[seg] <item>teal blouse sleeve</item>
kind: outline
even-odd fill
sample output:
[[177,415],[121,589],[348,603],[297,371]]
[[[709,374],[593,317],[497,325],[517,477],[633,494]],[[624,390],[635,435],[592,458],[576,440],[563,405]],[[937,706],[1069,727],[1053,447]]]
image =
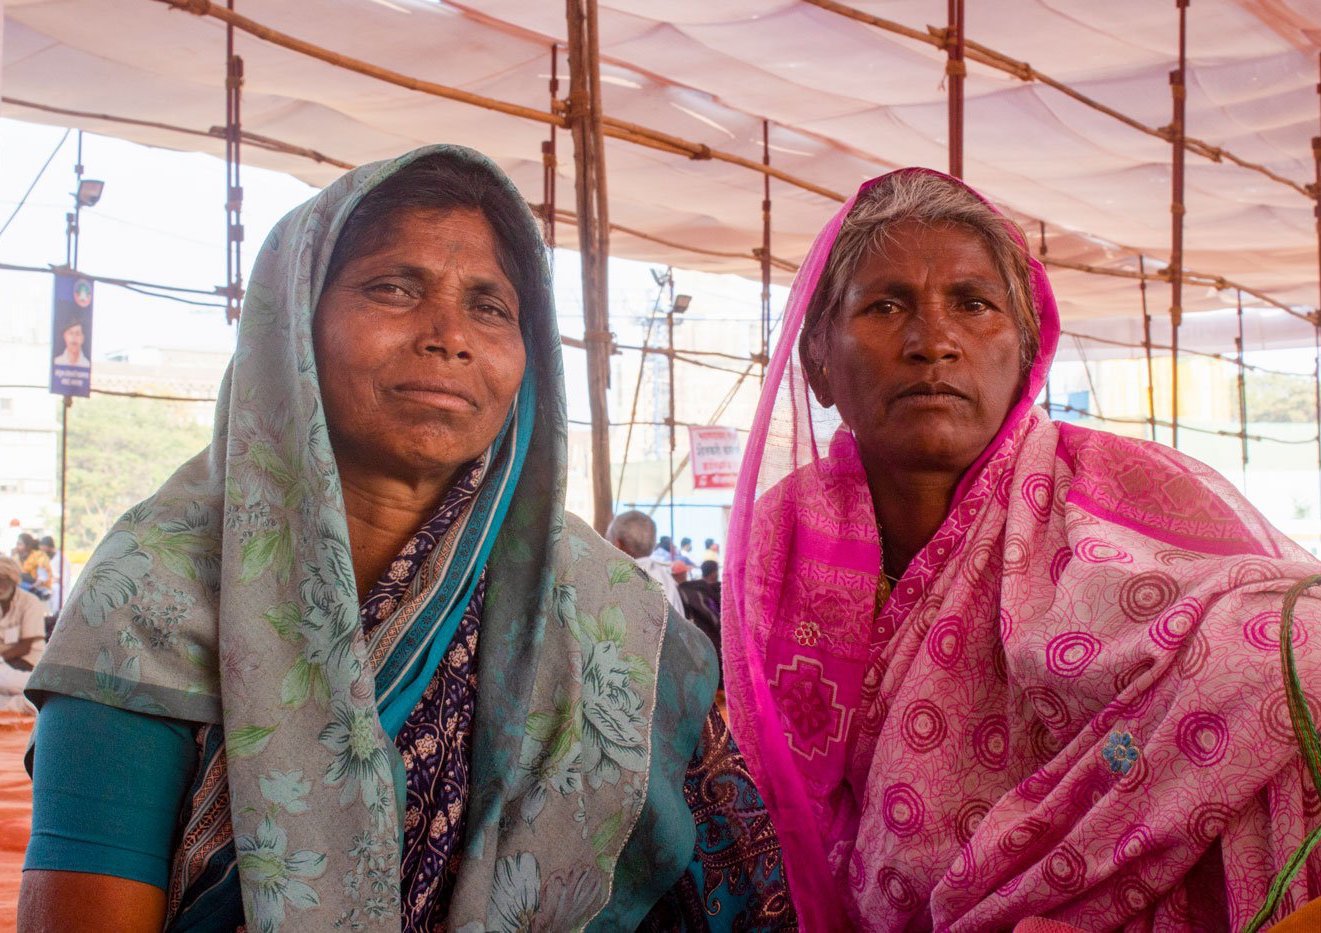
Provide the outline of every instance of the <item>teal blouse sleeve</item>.
[[54,695],[45,702],[38,717],[33,746],[33,823],[24,868],[103,874],[147,883],[163,889],[167,888],[171,855],[180,811],[198,759],[193,729],[189,724],[127,711],[68,696]]

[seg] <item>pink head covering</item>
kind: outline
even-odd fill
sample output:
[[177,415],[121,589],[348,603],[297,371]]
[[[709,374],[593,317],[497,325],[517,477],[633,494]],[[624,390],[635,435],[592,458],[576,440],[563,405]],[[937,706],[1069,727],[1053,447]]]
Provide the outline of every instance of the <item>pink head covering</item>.
[[[1196,902],[1246,921],[1306,828],[1297,751],[1289,731],[1259,708],[1285,709],[1274,653],[1259,649],[1283,588],[1316,566],[1210,470],[1163,447],[1053,423],[1035,406],[1059,339],[1059,315],[1043,267],[1028,256],[1041,341],[1021,392],[994,439],[964,474],[945,522],[911,564],[883,608],[875,606],[881,549],[866,478],[852,434],[815,401],[796,351],[804,320],[843,222],[859,196],[885,177],[865,183],[820,232],[797,276],[744,457],[730,525],[722,633],[731,726],[777,826],[795,904],[806,930],[901,929],[924,918],[938,929],[990,930],[1039,914],[1090,928],[1117,925],[1140,916],[1175,929],[1199,925],[1185,880],[1216,840],[1222,842],[1225,897]],[[1310,867],[1290,891],[1293,904],[1321,893],[1321,867]],[[1253,808],[1255,789],[1279,785],[1265,813]],[[1321,674],[1316,651],[1299,664]],[[1248,637],[1241,614],[1261,616]]]
[[[829,438],[841,424],[836,411],[820,408],[810,388],[797,351],[799,335],[844,221],[862,194],[885,179],[904,174],[929,174],[962,185],[957,179],[926,168],[908,168],[866,181],[820,231],[793,282],[777,347],[772,357],[736,487],[728,541],[723,638],[728,667],[737,672],[728,685],[732,725],[745,757],[759,759],[767,780],[760,781],[794,876],[795,901],[805,929],[847,929],[829,876],[818,816],[805,806],[808,797],[779,721],[764,715],[753,719],[751,711],[775,708],[763,665],[756,662],[764,653],[764,619],[744,618],[746,599],[744,568],[752,552],[750,541],[755,498],[806,464],[816,464],[824,457],[817,438]],[[969,470],[955,497],[962,497],[968,483],[1026,414],[1044,387],[1060,334],[1058,310],[1043,266],[1030,256],[1033,297],[1040,323],[1039,349],[1021,395],[1012,407],[999,434]],[[852,542],[846,564],[879,570],[879,550],[868,543]],[[1022,241],[1017,226],[1009,225],[1015,237]],[[988,204],[976,191],[966,190]]]

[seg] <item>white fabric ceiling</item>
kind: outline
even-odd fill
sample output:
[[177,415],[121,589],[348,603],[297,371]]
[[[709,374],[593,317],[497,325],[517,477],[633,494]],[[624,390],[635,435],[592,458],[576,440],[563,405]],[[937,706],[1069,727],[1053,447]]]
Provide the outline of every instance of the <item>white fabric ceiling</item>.
[[[770,120],[773,164],[824,187],[846,192],[867,176],[904,164],[946,167],[946,99],[943,52],[794,0],[601,0],[600,25],[606,114],[759,161],[762,118]],[[1023,220],[1035,245],[1038,219],[1046,221],[1049,257],[1135,270],[1135,249],[1156,260],[1169,257],[1170,147],[1041,85],[968,63],[965,178]],[[224,122],[224,26],[149,0],[4,0],[3,95],[40,104],[207,129]],[[237,0],[238,13],[312,43],[423,79],[544,110],[549,106],[550,45],[564,38],[563,3],[492,0],[472,8],[426,0]],[[236,45],[245,62],[243,128],[357,164],[438,140],[463,143],[492,154],[534,204],[543,201],[540,149],[547,126],[409,91],[324,64],[240,33]],[[1188,133],[1305,185],[1314,180],[1310,138],[1317,135],[1321,0],[1199,0],[1189,8]],[[1168,124],[1178,22],[1174,0],[976,0],[967,4],[967,37],[1020,60],[1153,127]],[[1317,243],[1311,199],[1256,173],[1188,154],[1186,264],[1309,307],[1317,304]],[[716,161],[695,161],[612,139],[606,153],[611,222],[696,247],[747,255],[761,242],[761,175]],[[818,195],[773,181],[773,255],[797,262],[835,204]],[[1132,280],[1053,271],[1066,318],[1136,314],[1139,290]],[[221,153],[221,141],[5,104],[6,117],[76,126],[153,145]],[[615,233],[613,253],[688,267],[757,275],[753,260],[706,256]],[[855,7],[919,29],[945,23],[945,0],[856,0]],[[322,184],[341,170],[248,145],[244,160]],[[568,135],[559,133],[559,207],[573,209],[572,161]],[[1189,310],[1224,305],[1201,287],[1184,289]],[[1148,296],[1154,313],[1168,308],[1168,287],[1154,285]],[[560,243],[577,245],[571,230],[561,226]],[[561,97],[568,94],[561,52]]]

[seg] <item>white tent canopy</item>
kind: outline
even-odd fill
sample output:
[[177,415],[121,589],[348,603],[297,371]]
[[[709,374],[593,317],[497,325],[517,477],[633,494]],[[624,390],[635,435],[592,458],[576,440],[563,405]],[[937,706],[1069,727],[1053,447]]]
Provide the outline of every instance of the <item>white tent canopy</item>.
[[[833,191],[849,192],[864,178],[903,164],[947,167],[945,52],[800,0],[600,0],[600,46],[605,114],[760,162],[763,120],[767,120],[774,167]],[[1200,0],[1188,9],[1187,133],[1294,182],[1293,187],[1225,161],[1187,154],[1185,266],[1261,290],[1290,305],[1316,307],[1318,258],[1313,198],[1300,189],[1315,180],[1310,138],[1319,134],[1318,53],[1321,49],[1321,0]],[[1135,271],[1139,252],[1157,269],[1170,254],[1171,146],[1047,87],[969,61],[966,85],[965,177],[1022,220],[1035,247],[1043,222],[1049,258]],[[221,22],[148,0],[5,0],[2,84],[5,116],[74,126],[157,146],[222,153],[224,140],[34,108],[31,104],[208,130],[225,122],[225,29]],[[567,96],[563,4],[493,0],[476,7],[433,0],[236,0],[238,14],[332,51],[408,75],[547,112],[553,43],[559,43],[560,97]],[[245,64],[242,129],[356,164],[436,141],[462,142],[494,156],[533,204],[544,201],[541,152],[548,125],[398,87],[324,63],[240,32],[235,45]],[[1152,128],[1169,123],[1178,15],[1174,0],[980,0],[967,4],[967,38],[1019,60]],[[742,167],[609,140],[606,147],[610,222],[706,253],[615,232],[612,253],[700,269],[757,275],[752,249],[761,243],[762,175]],[[773,255],[796,263],[836,202],[783,181],[772,180]],[[1138,290],[1134,280],[1057,269],[1052,274],[1066,319],[1137,314]],[[920,30],[945,24],[945,0],[854,0],[853,7]],[[242,159],[322,185],[342,169],[248,144]],[[572,209],[573,168],[568,134],[559,133],[559,207]],[[1186,287],[1185,308],[1224,307],[1227,298]],[[1147,295],[1153,313],[1165,313],[1170,289],[1157,282]],[[576,247],[566,224],[559,242]]]

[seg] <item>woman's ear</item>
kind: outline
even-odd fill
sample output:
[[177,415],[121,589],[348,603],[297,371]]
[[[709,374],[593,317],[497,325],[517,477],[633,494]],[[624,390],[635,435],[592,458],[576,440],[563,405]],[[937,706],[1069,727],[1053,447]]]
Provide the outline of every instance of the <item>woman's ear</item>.
[[829,408],[834,406],[833,394],[830,387],[828,372],[828,367],[817,360],[817,355],[820,351],[820,347],[811,347],[807,358],[803,360],[805,374],[809,385],[818,403],[824,408]]

